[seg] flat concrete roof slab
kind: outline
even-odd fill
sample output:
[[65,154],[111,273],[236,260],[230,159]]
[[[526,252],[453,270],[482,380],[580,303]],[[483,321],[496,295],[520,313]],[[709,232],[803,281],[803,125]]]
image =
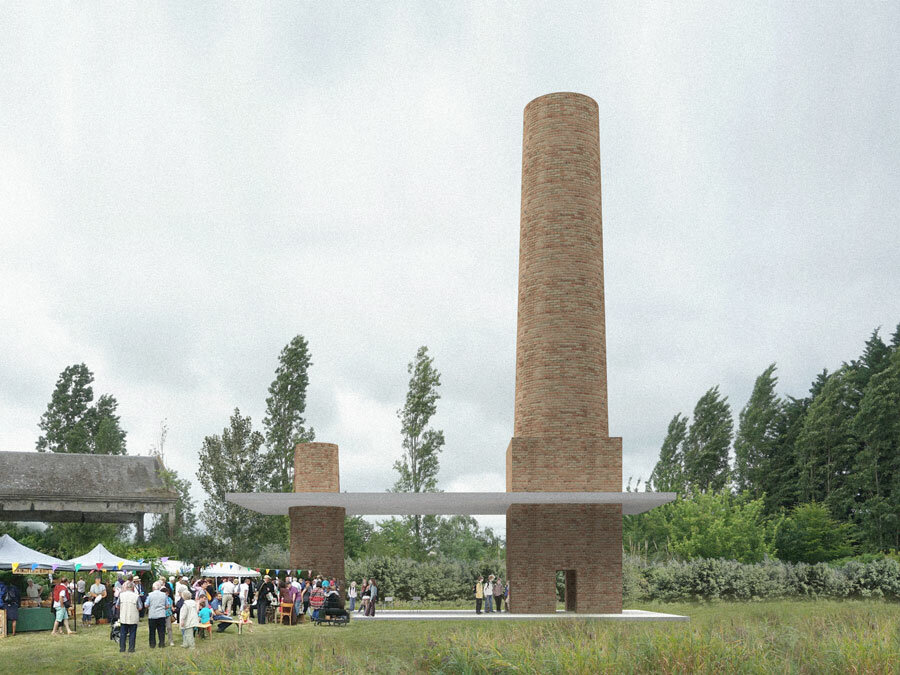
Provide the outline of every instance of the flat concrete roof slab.
[[[111,502],[155,502],[176,504],[179,494],[165,485],[160,475],[164,467],[157,457],[135,456],[1,451],[0,456],[0,505],[6,501],[47,501],[57,499],[74,499],[82,501]],[[97,509],[108,508],[99,503]],[[134,508],[136,512],[144,509]]]
[[420,493],[364,492],[354,493],[306,492],[292,493],[226,493],[227,501],[266,515],[287,515],[290,507],[301,506],[344,507],[348,515],[480,515],[505,514],[512,504],[621,504],[624,516],[641,513],[674,500],[676,493],[630,492],[456,492]]
[[635,622],[687,622],[691,619],[687,616],[662,613],[641,610],[625,610],[620,614],[586,614],[558,611],[554,614],[518,614],[506,612],[497,612],[476,614],[474,610],[384,610],[378,609],[374,617],[353,614],[352,621],[389,621],[394,620],[417,621],[459,620],[466,621],[549,620],[581,620],[588,619]]

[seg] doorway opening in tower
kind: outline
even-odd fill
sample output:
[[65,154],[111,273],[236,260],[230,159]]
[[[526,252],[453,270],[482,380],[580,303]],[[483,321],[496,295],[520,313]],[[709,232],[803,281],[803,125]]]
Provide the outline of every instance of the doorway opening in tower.
[[569,612],[577,612],[577,575],[576,570],[556,570],[556,584],[558,605],[562,603],[564,611]]

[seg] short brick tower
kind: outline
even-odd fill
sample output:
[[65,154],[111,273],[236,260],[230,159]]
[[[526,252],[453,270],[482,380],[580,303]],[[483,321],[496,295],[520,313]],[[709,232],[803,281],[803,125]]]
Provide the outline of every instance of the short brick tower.
[[[514,434],[507,451],[507,492],[622,491],[622,439],[608,436],[607,386],[598,105],[591,97],[573,93],[552,93],[531,101],[524,110],[524,125]],[[556,611],[556,571],[566,572],[566,609],[583,613],[620,613],[622,609],[622,505],[512,505],[507,512],[507,569],[510,585],[510,605],[513,613],[545,613]]]
[[[290,527],[290,564],[293,569],[310,570],[327,578],[336,578],[343,587],[345,569],[344,564],[344,529],[345,507],[294,506],[289,509]],[[340,492],[339,475],[339,450],[337,444],[323,443],[302,443],[296,445],[294,455],[294,492]]]

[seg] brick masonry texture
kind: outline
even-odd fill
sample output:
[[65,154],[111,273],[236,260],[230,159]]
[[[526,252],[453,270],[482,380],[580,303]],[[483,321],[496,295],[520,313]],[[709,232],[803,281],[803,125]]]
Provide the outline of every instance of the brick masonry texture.
[[507,450],[507,491],[578,491],[620,491],[622,484],[622,438],[522,438],[516,437],[511,440]]
[[[608,437],[608,422],[598,106],[590,97],[572,93],[553,93],[534,100],[525,107],[524,120],[514,434],[507,451],[507,491],[621,491],[622,439]],[[507,511],[507,564],[513,613],[554,612],[556,607],[555,572],[566,570],[568,609],[582,613],[622,611],[622,522],[620,505],[514,505]]]
[[[316,573],[338,579],[343,586],[344,576],[344,527],[345,509],[340,507],[291,507],[289,511],[290,525],[290,562],[293,569],[312,570]],[[327,443],[304,443],[295,445],[294,458],[294,492],[339,492],[339,445]]]
[[312,507],[301,506],[289,508],[290,528],[290,566],[295,569],[310,570],[328,577],[333,577],[340,581],[342,587],[345,576],[344,559],[344,527],[345,509],[341,507]]
[[514,437],[608,435],[608,430],[600,182],[598,106],[590,97],[568,93],[555,93],[533,100],[525,109],[523,155]]
[[329,443],[304,443],[295,445],[294,458],[294,492],[340,492],[339,475],[339,450],[338,445]]
[[[577,607],[566,607],[581,613],[620,613],[622,609],[622,521],[620,505],[513,505],[507,513],[507,567],[511,582],[510,605],[512,613],[551,613],[556,611],[556,570],[575,571]],[[571,589],[573,575],[567,573],[567,591]]]

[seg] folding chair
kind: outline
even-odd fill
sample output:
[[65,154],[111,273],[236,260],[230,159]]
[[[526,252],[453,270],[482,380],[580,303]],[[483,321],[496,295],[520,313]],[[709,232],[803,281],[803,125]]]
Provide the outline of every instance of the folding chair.
[[277,609],[276,616],[276,622],[283,625],[286,618],[288,625],[293,625],[293,603],[287,602],[281,602]]

